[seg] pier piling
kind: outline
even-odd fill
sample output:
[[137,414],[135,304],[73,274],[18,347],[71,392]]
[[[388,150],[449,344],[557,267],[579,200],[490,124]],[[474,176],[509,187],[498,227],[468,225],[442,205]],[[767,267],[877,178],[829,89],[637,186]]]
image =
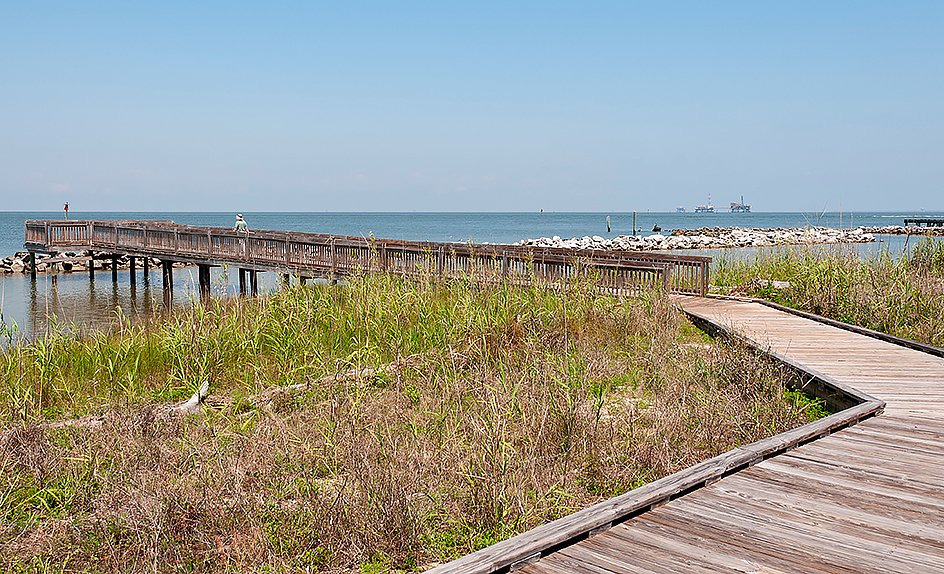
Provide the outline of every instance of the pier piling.
[[210,281],[210,265],[198,265],[198,272],[199,288],[201,299],[209,297],[211,292]]
[[129,268],[130,282],[132,285],[136,283],[136,258],[132,256],[133,257],[129,257]]
[[117,283],[118,277],[118,263],[119,259],[118,255],[114,254],[111,256],[112,278],[113,282]]
[[172,262],[168,261],[162,261],[163,275],[163,286],[165,293],[171,292],[173,288],[173,277]]
[[247,270],[240,267],[239,272],[239,291],[240,295],[245,296],[246,294],[246,276]]
[[258,285],[257,276],[258,272],[255,270],[249,270],[250,278],[250,283],[251,295],[254,296],[258,295]]
[[29,251],[30,271],[32,281],[36,279],[36,259],[34,251]]

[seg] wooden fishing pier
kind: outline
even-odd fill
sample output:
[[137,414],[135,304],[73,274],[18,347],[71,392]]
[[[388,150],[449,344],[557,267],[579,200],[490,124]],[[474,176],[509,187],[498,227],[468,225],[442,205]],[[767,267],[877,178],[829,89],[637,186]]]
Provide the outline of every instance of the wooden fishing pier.
[[[35,275],[35,253],[57,253],[80,250],[93,250],[111,258],[113,279],[117,281],[117,256],[130,257],[131,278],[134,282],[135,259],[143,259],[145,270],[152,257],[162,262],[165,291],[173,288],[173,263],[197,264],[201,294],[210,292],[210,267],[225,266],[239,269],[240,293],[250,290],[254,295],[257,290],[257,272],[277,272],[285,277],[320,278],[332,281],[357,273],[382,272],[405,276],[428,276],[435,279],[464,278],[481,281],[509,281],[524,284],[535,281],[561,286],[586,271],[594,272],[600,288],[613,294],[635,293],[645,289],[660,288],[676,293],[705,294],[707,290],[709,257],[637,252],[632,253],[488,244],[421,242],[281,231],[258,230],[242,234],[227,228],[180,225],[169,221],[92,221],[30,220],[25,222],[25,247],[30,251],[31,271]],[[94,264],[88,271],[94,277]]]
[[944,226],[944,218],[907,218],[903,220],[905,226],[913,225],[919,227],[940,227]]
[[740,339],[777,359],[797,373],[809,391],[824,398],[834,414],[798,428],[734,450],[627,493],[433,569],[430,574],[490,574],[521,570],[522,574],[708,573],[720,572],[781,573],[944,572],[944,392],[944,350],[793,311],[766,302],[682,296],[677,299],[694,323],[718,335]]

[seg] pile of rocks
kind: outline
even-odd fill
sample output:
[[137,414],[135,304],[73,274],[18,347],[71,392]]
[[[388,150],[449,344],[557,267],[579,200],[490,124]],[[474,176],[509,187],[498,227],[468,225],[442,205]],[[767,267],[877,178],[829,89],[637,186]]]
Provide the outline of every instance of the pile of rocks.
[[864,227],[863,229],[869,233],[875,234],[894,235],[921,235],[944,236],[944,227],[911,226],[895,225],[890,225],[886,226],[880,226]]
[[[94,265],[95,270],[110,270],[112,265],[112,258],[110,253],[104,252],[81,251],[77,252],[66,252],[53,255],[36,253],[36,272],[63,272],[88,271],[90,265]],[[0,260],[0,274],[21,273],[30,273],[30,267],[29,252],[21,251]],[[118,256],[118,269],[127,269],[131,266],[128,256]],[[160,266],[161,260],[154,258],[150,258],[149,263],[154,267]],[[137,269],[142,269],[143,263],[142,258],[137,258],[136,265]],[[182,263],[174,263],[175,267],[186,266]]]
[[855,243],[874,242],[874,236],[862,228],[843,230],[819,227],[806,228],[757,229],[749,228],[705,228],[693,230],[674,230],[671,235],[653,234],[645,237],[623,235],[609,240],[599,236],[565,239],[559,237],[522,240],[515,245],[580,249],[643,251],[685,249],[710,249],[732,247],[819,244]]

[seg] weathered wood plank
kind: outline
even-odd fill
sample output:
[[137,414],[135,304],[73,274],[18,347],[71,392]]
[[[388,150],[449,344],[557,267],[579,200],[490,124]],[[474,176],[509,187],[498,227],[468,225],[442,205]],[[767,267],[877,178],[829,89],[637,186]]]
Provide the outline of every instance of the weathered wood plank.
[[723,496],[714,490],[709,496],[689,497],[643,518],[656,523],[669,517],[675,525],[684,524],[693,532],[722,541],[736,541],[748,547],[782,556],[796,555],[798,560],[825,557],[827,564],[857,565],[861,570],[879,572],[933,571],[944,571],[944,555],[932,549],[918,549],[904,546],[902,540],[892,544],[882,544],[881,537],[863,528],[851,534],[832,524],[801,517],[772,505],[757,505],[741,496]]

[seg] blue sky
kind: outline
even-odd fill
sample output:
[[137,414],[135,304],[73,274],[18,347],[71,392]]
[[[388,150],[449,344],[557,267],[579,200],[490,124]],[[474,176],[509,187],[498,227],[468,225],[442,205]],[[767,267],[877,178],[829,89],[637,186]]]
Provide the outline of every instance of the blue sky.
[[944,2],[508,2],[456,4],[443,2],[245,3],[4,2],[0,7],[0,210],[57,210],[68,200],[74,210],[397,211],[667,211],[707,200],[721,206],[742,196],[759,211],[858,210],[944,210]]

